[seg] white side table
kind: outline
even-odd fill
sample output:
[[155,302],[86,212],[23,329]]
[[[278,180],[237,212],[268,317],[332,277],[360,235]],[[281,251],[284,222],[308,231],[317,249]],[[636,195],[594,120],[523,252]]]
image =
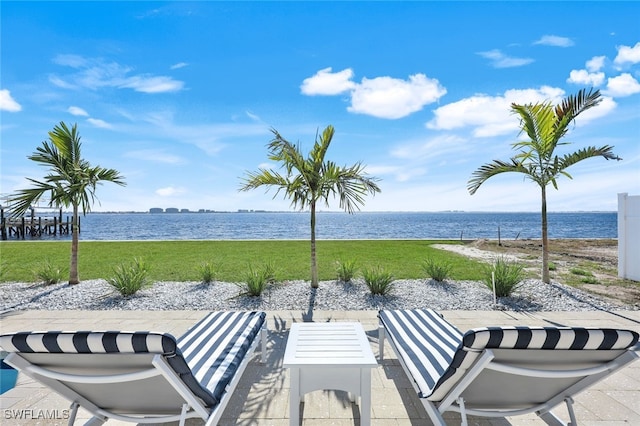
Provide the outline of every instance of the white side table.
[[299,425],[299,406],[304,394],[317,390],[340,390],[348,392],[354,403],[360,395],[360,404],[361,426],[369,426],[371,421],[371,368],[377,367],[377,363],[362,325],[357,322],[335,322],[331,323],[296,323],[292,325],[286,346],[283,366],[290,369],[291,380],[290,389],[290,425]]

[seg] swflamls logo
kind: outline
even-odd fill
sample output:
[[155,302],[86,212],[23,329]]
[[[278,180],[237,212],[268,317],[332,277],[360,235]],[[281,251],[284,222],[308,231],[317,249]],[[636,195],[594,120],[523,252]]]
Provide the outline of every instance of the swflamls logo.
[[4,419],[7,420],[68,420],[70,415],[68,408],[63,410],[37,409],[4,409]]

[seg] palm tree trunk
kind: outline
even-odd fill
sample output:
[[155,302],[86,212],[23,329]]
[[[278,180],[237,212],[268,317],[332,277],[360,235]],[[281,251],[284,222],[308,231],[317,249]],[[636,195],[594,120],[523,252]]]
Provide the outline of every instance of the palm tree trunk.
[[78,256],[79,236],[78,213],[78,207],[76,203],[73,206],[72,231],[72,238],[71,251],[69,284],[79,284],[78,269]]
[[541,188],[542,200],[541,212],[542,232],[542,280],[546,283],[550,283],[549,268],[549,256],[548,235],[547,214],[546,191],[546,187],[542,186]]
[[316,241],[315,237],[316,217],[316,206],[315,201],[310,202],[311,212],[311,218],[310,220],[311,230],[311,286],[313,288],[318,288],[318,276],[316,258]]

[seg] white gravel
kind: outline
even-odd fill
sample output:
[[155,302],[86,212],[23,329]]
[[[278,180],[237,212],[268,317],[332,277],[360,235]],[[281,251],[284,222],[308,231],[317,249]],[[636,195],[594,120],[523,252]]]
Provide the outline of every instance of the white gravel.
[[559,283],[545,284],[538,280],[524,280],[511,297],[501,298],[494,304],[492,292],[480,282],[468,281],[453,281],[442,283],[426,280],[394,280],[394,290],[387,296],[372,296],[363,281],[359,280],[349,283],[330,281],[320,282],[318,289],[313,290],[308,281],[290,281],[272,286],[259,297],[242,296],[238,285],[226,282],[215,282],[208,284],[193,282],[157,282],[151,287],[128,297],[121,296],[104,280],[89,280],[73,286],[65,283],[45,286],[37,284],[15,283],[0,284],[0,311],[23,310],[227,310],[232,309],[289,310],[309,311],[310,307],[316,310],[362,310],[428,308],[439,310],[488,310],[543,311],[632,310],[639,310],[640,306],[632,306],[608,302],[599,297]]

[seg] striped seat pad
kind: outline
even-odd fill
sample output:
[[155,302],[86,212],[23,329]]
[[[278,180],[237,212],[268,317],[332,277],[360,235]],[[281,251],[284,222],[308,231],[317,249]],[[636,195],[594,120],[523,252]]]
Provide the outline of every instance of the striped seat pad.
[[218,403],[250,347],[265,322],[266,316],[265,312],[213,312],[208,315],[179,338],[177,342],[179,349],[187,363],[196,381],[209,392]]
[[379,312],[379,318],[385,329],[388,336],[393,342],[398,353],[398,357],[401,358],[418,388],[420,397],[425,397],[430,395],[453,361],[454,356],[462,341],[463,334],[455,327],[442,318],[440,314],[430,309],[419,309],[415,310],[383,310]]

